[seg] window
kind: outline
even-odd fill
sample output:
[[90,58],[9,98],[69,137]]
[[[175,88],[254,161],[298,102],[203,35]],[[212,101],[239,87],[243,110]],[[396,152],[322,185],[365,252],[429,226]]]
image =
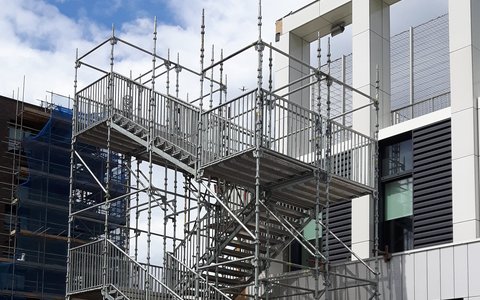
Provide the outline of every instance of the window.
[[[289,262],[300,265],[313,267],[315,259],[298,241],[294,240],[291,244],[289,248]],[[313,245],[315,245],[316,232],[315,219],[312,219],[305,227],[303,231],[302,230],[303,237],[302,241],[307,240]],[[284,269],[285,272],[299,270],[300,268],[292,266],[288,267]],[[319,224],[319,233],[321,239],[322,237],[322,228]],[[322,220],[322,216],[320,213],[320,220]]]
[[403,172],[412,170],[413,166],[412,144],[412,140],[408,139],[400,142],[385,146],[383,153],[382,162],[382,176],[386,176],[397,175],[403,173]]
[[398,252],[408,250],[413,248],[413,180],[412,176],[413,162],[412,140],[410,135],[404,135],[385,142],[381,145],[381,177],[382,199],[381,208],[383,223],[381,227],[381,244],[382,250],[388,248],[388,252]]
[[413,180],[411,177],[404,179],[402,179],[386,183],[384,187],[385,193],[385,220],[391,220],[409,216],[412,216],[413,208]]
[[8,149],[8,151],[17,150],[18,150],[18,146],[24,138],[31,136],[31,132],[27,131],[25,131],[19,128],[15,129],[14,127],[10,127],[8,128],[9,132]]

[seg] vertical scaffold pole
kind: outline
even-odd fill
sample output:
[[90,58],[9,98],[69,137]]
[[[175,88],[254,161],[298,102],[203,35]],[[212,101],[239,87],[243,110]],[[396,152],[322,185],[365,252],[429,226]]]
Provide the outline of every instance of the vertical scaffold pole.
[[321,65],[321,40],[320,33],[318,33],[317,58],[318,70],[318,74],[316,78],[317,82],[317,93],[315,109],[316,114],[315,119],[315,133],[314,131],[315,139],[315,178],[316,184],[315,207],[315,272],[314,276],[315,284],[315,290],[314,299],[319,299],[320,295],[320,288],[319,284],[320,272],[320,236],[321,238],[320,229],[320,200],[321,178],[322,133],[321,103],[321,79],[320,75]]
[[[139,211],[140,193],[137,192],[136,195],[135,199],[136,203],[135,208],[135,229],[134,233],[135,237],[135,242],[134,255],[135,261],[138,261],[138,239],[140,232],[138,231],[139,223]],[[140,187],[140,166],[141,162],[138,158],[137,160],[136,167],[136,190],[139,191]]]
[[195,291],[195,300],[200,299],[200,229],[200,216],[202,205],[201,192],[202,188],[201,184],[202,170],[201,170],[203,146],[203,115],[202,117],[203,109],[203,96],[205,72],[204,69],[204,58],[205,26],[205,12],[203,8],[202,12],[201,29],[201,37],[200,60],[200,70],[201,74],[200,79],[200,84],[199,119],[197,133],[198,140],[197,153],[196,178],[198,185],[198,190],[196,226],[196,260]]
[[330,277],[329,236],[330,227],[329,223],[330,205],[330,187],[332,172],[331,160],[332,152],[332,135],[331,112],[331,96],[330,94],[332,81],[330,77],[331,61],[331,51],[330,38],[328,38],[327,68],[328,68],[327,72],[328,76],[326,84],[327,83],[327,129],[326,162],[326,203],[324,208],[325,214],[325,255],[326,259],[325,266],[325,278],[324,282],[325,290],[325,300],[330,300]]
[[271,111],[274,109],[274,102],[273,104],[274,99],[272,95],[273,87],[273,50],[272,43],[270,43],[269,54],[269,74],[268,87],[269,91],[268,100],[268,124],[267,133],[268,147],[270,147],[272,143],[273,138],[272,135],[272,117],[274,113],[274,112]]
[[108,112],[107,127],[107,135],[106,152],[107,154],[106,161],[105,196],[105,204],[104,208],[105,212],[104,225],[104,237],[103,258],[102,281],[103,285],[102,289],[104,293],[103,296],[106,300],[108,277],[107,279],[108,257],[109,222],[109,215],[110,205],[109,201],[110,197],[111,165],[112,154],[111,151],[111,129],[113,113],[114,99],[114,78],[113,74],[114,60],[114,53],[116,40],[114,27],[112,25],[112,36],[110,40],[111,47],[110,60],[110,69],[108,89],[108,104],[107,108]]
[[[223,102],[223,98],[224,88],[225,90],[223,83],[223,73],[224,69],[223,60],[223,49],[221,49],[220,54],[220,62],[221,60],[220,67],[220,88],[219,100],[219,104],[220,106]],[[221,114],[221,109],[220,112]]]
[[[177,195],[178,180],[177,175],[178,177],[178,171],[177,167],[175,167],[174,172],[174,183],[173,190],[174,188],[173,205],[173,242],[172,249],[174,255],[176,255],[175,251],[176,247],[177,235]],[[178,271],[176,262],[174,263],[172,268],[168,272],[173,272],[169,277],[172,281],[173,282]]]
[[[209,105],[209,109],[212,109],[213,107],[213,97],[214,79],[213,81],[214,75],[214,68],[212,67],[211,70],[210,89]],[[213,67],[213,65],[215,61],[214,57],[215,55],[215,48],[213,44],[212,46],[211,60],[211,64]]]
[[167,218],[168,203],[168,161],[165,161],[164,172],[164,198],[162,202],[163,202],[163,236],[163,266],[164,266],[162,274],[162,281],[166,283],[166,275],[167,269],[166,271],[167,263],[167,235],[168,217]]
[[263,66],[263,55],[264,45],[262,39],[262,2],[259,0],[258,5],[258,41],[256,47],[258,54],[258,64],[256,108],[256,121],[255,158],[256,162],[255,181],[255,242],[254,265],[254,299],[256,300],[260,299],[260,289],[259,285],[260,269],[260,204],[261,192],[260,173],[261,153],[261,149],[263,137],[263,94],[262,90],[263,76],[262,70]]
[[[154,22],[153,41],[152,63],[151,92],[148,111],[149,115],[148,138],[148,143],[147,147],[148,155],[148,167],[149,171],[148,178],[148,198],[147,221],[147,254],[146,256],[147,270],[149,269],[151,261],[151,230],[152,208],[152,201],[154,200],[153,183],[153,157],[154,135],[154,127],[155,105],[155,86],[156,54],[157,30],[157,20],[155,16]],[[145,284],[145,290],[146,300],[150,299],[150,281],[148,277],[146,277]]]
[[375,107],[375,118],[374,149],[374,157],[373,162],[374,166],[374,188],[373,192],[374,210],[374,245],[375,267],[375,286],[374,299],[378,300],[380,295],[379,288],[380,273],[379,264],[379,208],[379,190],[378,192],[379,184],[379,148],[378,144],[379,126],[379,88],[380,90],[379,81],[379,68],[377,64],[376,69],[376,84]]
[[179,63],[180,57],[180,55],[181,54],[177,53],[177,57],[175,70],[176,76],[176,86],[175,95],[177,99],[179,96],[179,88],[180,86],[179,81],[179,77],[181,70],[181,68]]
[[75,68],[74,83],[74,96],[72,110],[73,108],[72,117],[72,134],[70,154],[70,162],[69,185],[68,214],[67,235],[67,253],[66,276],[66,295],[65,299],[69,300],[70,284],[71,260],[70,251],[72,244],[72,232],[73,218],[72,214],[74,198],[73,179],[74,175],[75,159],[75,154],[76,134],[77,110],[77,106],[78,108],[76,93],[77,95],[78,75],[78,69],[80,66],[78,59],[78,47],[76,50]]

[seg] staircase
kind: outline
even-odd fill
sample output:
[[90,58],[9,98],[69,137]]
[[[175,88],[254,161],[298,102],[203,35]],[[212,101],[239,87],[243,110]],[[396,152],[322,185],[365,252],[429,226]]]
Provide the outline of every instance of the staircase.
[[[242,226],[229,214],[218,205],[220,217],[216,216],[216,221],[204,219],[197,227],[197,223],[182,244],[178,245],[171,255],[174,258],[168,268],[175,268],[191,275],[175,285],[172,289],[181,296],[189,295],[195,291],[196,260],[189,259],[193,254],[185,251],[185,243],[192,243],[196,245],[195,238],[199,227],[202,235],[207,235],[207,229],[213,230],[215,239],[212,245],[206,239],[201,250],[199,274],[203,280],[210,282],[227,295],[229,299],[236,299],[242,292],[254,279],[254,269],[252,261],[255,254],[255,240],[246,229]],[[260,218],[261,222],[260,229],[260,258],[271,257],[275,257],[280,254],[284,247],[291,242],[292,238],[288,231],[271,215],[267,214],[266,210],[262,207]],[[239,199],[231,199],[223,203],[230,203],[230,208],[251,233],[255,231],[255,204],[254,197],[250,196],[246,205],[240,208]],[[287,219],[296,229],[300,228],[310,220],[305,212],[280,205],[276,210],[276,217]],[[262,262],[259,267],[261,272],[265,270],[266,264]],[[199,291],[202,300],[207,298],[203,291]],[[190,263],[188,268],[184,265]]]
[[[200,222],[191,228],[184,239],[168,256],[162,279],[155,277],[143,266],[131,258],[112,242],[108,240],[101,240],[72,249],[71,254],[73,261],[89,261],[88,270],[74,264],[70,273],[69,292],[80,294],[107,286],[101,290],[102,295],[109,300],[164,299],[195,299],[196,295],[203,299],[236,299],[254,279],[254,269],[252,261],[255,254],[255,199],[252,187],[254,181],[251,172],[254,156],[252,151],[254,147],[256,114],[255,107],[256,91],[252,92],[202,114],[198,109],[180,100],[154,92],[150,89],[117,74],[108,75],[78,93],[79,106],[98,113],[80,113],[76,130],[80,139],[84,139],[94,145],[105,147],[108,129],[111,128],[109,146],[113,151],[136,157],[147,162],[150,158],[146,149],[151,149],[153,163],[182,170],[192,176],[197,176],[198,156],[206,180],[202,180],[203,190],[195,192],[207,194],[216,201],[209,202],[216,212],[212,215],[201,215]],[[270,160],[264,159],[266,167],[262,167],[262,185],[270,188],[262,198],[262,202],[268,198],[266,194],[270,192],[272,197],[260,207],[260,272],[265,271],[267,264],[263,258],[278,256],[310,219],[310,212],[313,207],[315,193],[304,189],[307,183],[314,187],[311,142],[314,123],[318,118],[313,113],[284,101],[270,112],[265,108],[265,114],[277,112],[281,115],[288,115],[294,108],[297,124],[279,126],[291,126],[297,130],[285,136],[274,137],[279,131],[268,132],[265,125],[263,134],[266,151],[270,151]],[[89,99],[90,95],[102,94],[95,90],[97,85],[106,87],[113,76],[113,87],[129,86],[127,97],[113,99],[113,106],[107,111],[104,99]],[[368,190],[353,184],[345,185],[345,181],[338,181],[338,187],[332,184],[332,199],[344,199],[357,195],[365,194]],[[340,128],[334,132],[344,140],[358,141],[359,145],[352,145],[362,158],[369,150],[371,141],[367,138],[348,138],[351,129]],[[237,187],[246,195],[244,199],[221,191],[227,188]],[[203,123],[201,148],[199,152],[197,129],[199,121]],[[338,175],[350,180],[356,175],[339,168]],[[158,111],[153,112],[153,120],[149,121],[152,96]],[[308,146],[303,150],[302,145],[286,147],[298,139]],[[123,99],[127,99],[132,111],[124,111]],[[275,119],[275,115],[265,115],[263,120]],[[103,252],[108,251],[106,267]],[[245,169],[237,173],[231,171],[235,168]],[[283,191],[283,184],[289,190]],[[212,188],[215,183],[218,189]]]
[[[187,140],[183,140],[183,147],[179,146],[177,140],[181,138],[177,135],[170,134],[167,130],[162,131],[153,139],[153,152],[157,160],[166,160],[173,166],[177,166],[193,175],[195,174],[194,168],[195,168],[196,159],[194,155],[183,148],[194,149],[197,147]],[[147,129],[137,124],[133,121],[125,117],[115,113],[112,118],[113,126],[114,130],[123,135],[128,137],[140,145],[139,146],[147,150],[149,141],[148,138],[149,134]]]

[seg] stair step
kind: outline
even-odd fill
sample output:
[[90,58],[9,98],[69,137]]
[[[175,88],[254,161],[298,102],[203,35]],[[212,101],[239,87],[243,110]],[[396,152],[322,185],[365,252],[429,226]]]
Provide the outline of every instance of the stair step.
[[176,149],[174,145],[170,144],[166,146],[163,150],[165,153],[172,154],[175,150]]
[[[288,217],[294,219],[303,219],[309,216],[307,215],[309,214],[304,213],[291,209],[285,207],[277,206],[276,209],[277,210],[279,214],[283,215],[284,217]],[[260,207],[260,210],[264,213],[265,213],[265,209],[262,207]]]
[[[255,244],[251,243],[244,242],[236,240],[233,240],[229,242],[228,246],[229,246],[241,249],[254,251],[255,249]],[[260,246],[260,252],[262,253],[266,253],[266,247]]]
[[223,249],[222,252],[222,254],[239,258],[243,258],[254,255],[252,251],[248,252],[244,252],[236,250],[228,249]]
[[[231,260],[226,258],[219,257],[218,260],[218,262],[229,262],[227,266],[238,268],[244,270],[253,270],[254,268],[252,264],[246,261],[239,261],[231,262]],[[212,267],[208,269],[214,269],[216,268]]]
[[[251,271],[247,271],[238,269],[234,269],[236,268],[231,266],[220,265],[217,270],[218,274],[219,274],[238,277],[244,277],[251,276],[253,275]],[[211,267],[210,269],[209,267],[209,275],[210,281],[215,281],[215,275],[216,269],[215,267]]]
[[[269,229],[270,234],[285,236],[289,235],[288,231],[284,228],[282,227],[278,227],[268,226],[268,231]],[[255,228],[255,224],[254,220],[245,225],[250,229],[250,227],[253,231]],[[262,224],[258,227],[260,227],[260,231],[266,233],[267,231],[266,226]]]
[[[283,237],[275,236],[276,235],[271,235],[269,241],[272,246],[281,243],[283,243]],[[237,233],[236,237],[248,240],[252,240],[252,238],[246,231],[242,230]],[[265,236],[260,236],[259,239],[261,243],[266,243],[267,240]]]

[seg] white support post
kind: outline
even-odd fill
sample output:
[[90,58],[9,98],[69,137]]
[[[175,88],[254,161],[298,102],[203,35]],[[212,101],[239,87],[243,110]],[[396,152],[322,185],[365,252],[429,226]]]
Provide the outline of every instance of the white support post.
[[[380,0],[357,0],[352,2],[352,43],[353,87],[371,96],[375,95],[376,70],[378,64],[380,75],[380,87],[379,122],[381,128],[391,125],[390,114],[390,38],[389,5]],[[372,196],[363,196],[352,201],[352,250],[362,258],[368,258],[372,254],[374,238],[374,208]],[[375,113],[372,106],[353,112],[353,129],[361,133],[372,136],[375,130]],[[370,99],[353,92],[353,109],[369,104]]]
[[449,0],[449,37],[451,90],[452,154],[453,231],[454,242],[458,242],[470,240],[480,237],[480,198],[479,183],[480,177],[479,154],[479,111],[478,98],[480,94],[480,37],[478,29],[480,25],[480,0]]

